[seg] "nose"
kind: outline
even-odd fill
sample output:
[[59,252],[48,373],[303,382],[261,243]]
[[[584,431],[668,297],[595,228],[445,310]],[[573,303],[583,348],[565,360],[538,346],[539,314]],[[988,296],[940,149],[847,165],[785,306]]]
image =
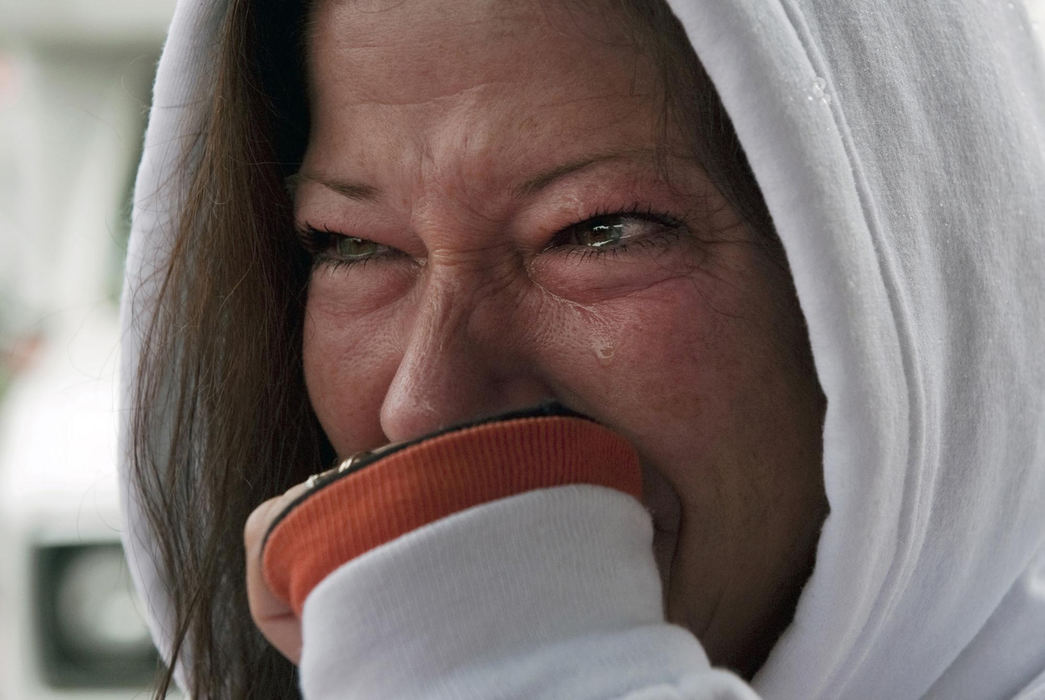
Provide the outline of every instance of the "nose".
[[452,425],[530,406],[554,397],[539,375],[539,368],[526,339],[528,329],[517,324],[518,299],[506,290],[468,289],[469,284],[461,280],[445,281],[432,280],[423,290],[422,297],[404,326],[405,341],[400,362],[386,394],[380,412],[381,428],[390,442],[409,440]]

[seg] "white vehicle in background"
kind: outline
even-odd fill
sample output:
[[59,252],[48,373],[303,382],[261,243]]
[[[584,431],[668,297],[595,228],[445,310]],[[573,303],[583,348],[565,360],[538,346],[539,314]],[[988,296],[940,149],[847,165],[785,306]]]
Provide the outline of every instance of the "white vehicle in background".
[[115,470],[115,320],[110,313],[85,319],[75,335],[43,345],[30,368],[11,385],[0,420],[0,549],[4,563],[0,580],[0,609],[3,613],[0,696],[9,700],[142,697],[155,678],[158,663],[127,570],[119,540],[121,528]]
[[48,700],[146,698],[159,669],[123,557],[116,477],[117,372],[119,339],[117,300],[131,181],[141,142],[152,75],[175,0],[57,0],[46,3],[0,0],[0,563],[0,700]]

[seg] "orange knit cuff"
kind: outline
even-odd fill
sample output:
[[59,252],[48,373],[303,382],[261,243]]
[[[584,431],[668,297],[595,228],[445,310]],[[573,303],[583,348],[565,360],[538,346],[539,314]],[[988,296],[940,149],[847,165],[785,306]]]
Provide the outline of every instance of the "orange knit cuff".
[[590,420],[569,416],[541,416],[486,423],[439,435],[393,452],[365,467],[316,489],[288,510],[268,533],[262,556],[263,573],[272,593],[287,601],[300,618],[305,598],[318,583],[343,564],[368,551],[427,524],[471,507],[531,490],[570,484],[592,484],[616,489],[641,499],[641,474],[636,451],[624,438]]

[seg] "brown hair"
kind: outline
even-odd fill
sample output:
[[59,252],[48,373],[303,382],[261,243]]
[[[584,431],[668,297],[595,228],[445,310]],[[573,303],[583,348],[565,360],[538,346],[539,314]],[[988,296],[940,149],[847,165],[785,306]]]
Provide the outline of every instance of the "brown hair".
[[[310,0],[229,0],[204,128],[187,150],[182,175],[189,177],[189,192],[179,212],[175,239],[141,357],[133,429],[132,477],[160,555],[159,565],[173,603],[173,656],[164,660],[170,669],[179,658],[187,661],[187,690],[193,698],[290,698],[298,695],[296,669],[265,642],[253,625],[246,602],[241,528],[252,508],[328,464],[334,456],[309,406],[301,366],[302,319],[311,262],[293,236],[292,205],[283,181],[298,168],[308,138],[308,105],[303,56]],[[613,0],[636,21],[637,38],[659,64],[666,93],[665,118],[693,126],[693,153],[725,196],[772,251],[778,251],[764,204],[728,118],[678,22],[663,1]],[[156,697],[163,697],[172,680],[170,670],[161,679]]]

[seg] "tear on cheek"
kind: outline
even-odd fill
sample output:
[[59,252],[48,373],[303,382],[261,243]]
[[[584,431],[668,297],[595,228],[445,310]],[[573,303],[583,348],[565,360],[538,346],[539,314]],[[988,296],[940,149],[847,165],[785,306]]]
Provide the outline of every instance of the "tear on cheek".
[[593,344],[593,351],[597,360],[604,366],[608,366],[611,362],[616,352],[616,345],[611,337],[601,336],[595,336]]

